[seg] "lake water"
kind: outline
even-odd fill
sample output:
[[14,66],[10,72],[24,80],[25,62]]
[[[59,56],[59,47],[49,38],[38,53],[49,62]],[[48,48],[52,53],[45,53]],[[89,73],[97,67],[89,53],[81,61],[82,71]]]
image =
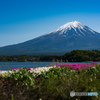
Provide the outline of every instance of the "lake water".
[[38,67],[45,67],[47,65],[52,66],[50,65],[59,64],[56,62],[0,62],[0,70],[9,70],[13,68],[18,68],[25,67],[29,68]]
[[[13,68],[19,68],[24,67],[31,68],[35,67],[33,68],[38,67],[46,67],[46,65],[52,66],[50,65],[58,64],[57,62],[0,62],[0,70],[4,70],[2,71],[6,70],[5,71],[9,70]],[[60,63],[59,64],[64,64],[64,62]],[[79,63],[83,63],[83,62],[76,62]],[[77,63],[75,62],[70,62],[73,63]],[[85,62],[84,63],[88,63],[89,62]],[[67,63],[66,61],[65,63]]]

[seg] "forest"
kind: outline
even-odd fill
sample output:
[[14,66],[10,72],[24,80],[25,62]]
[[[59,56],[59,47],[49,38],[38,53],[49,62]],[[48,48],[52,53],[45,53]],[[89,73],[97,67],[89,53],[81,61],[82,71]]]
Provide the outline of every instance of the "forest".
[[74,50],[70,52],[68,52],[65,54],[61,56],[50,55],[42,56],[33,56],[35,55],[31,56],[26,55],[14,56],[0,56],[0,62],[80,62],[95,61],[100,61],[100,51],[96,50],[90,50],[92,51],[88,50]]
[[57,61],[60,62],[58,61],[63,62],[80,62],[93,61],[100,61],[100,51],[96,50],[90,50],[92,51],[86,50],[74,50],[72,51],[67,53],[61,56],[44,56],[40,57],[40,59],[38,60],[43,61],[53,61],[51,60],[56,61]]

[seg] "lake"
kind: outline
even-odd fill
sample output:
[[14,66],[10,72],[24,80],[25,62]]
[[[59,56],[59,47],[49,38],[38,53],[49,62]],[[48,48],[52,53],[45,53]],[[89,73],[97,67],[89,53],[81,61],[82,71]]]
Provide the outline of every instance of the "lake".
[[[36,68],[36,67],[46,67],[48,64],[50,66],[55,64],[64,64],[64,63],[67,63],[67,62],[62,62],[62,63],[60,62],[60,63],[57,63],[57,62],[0,62],[0,70],[6,71],[12,69],[12,68],[21,68],[21,67],[33,68],[33,67]],[[71,63],[89,63],[89,62],[71,62]],[[68,63],[70,63],[68,62]]]

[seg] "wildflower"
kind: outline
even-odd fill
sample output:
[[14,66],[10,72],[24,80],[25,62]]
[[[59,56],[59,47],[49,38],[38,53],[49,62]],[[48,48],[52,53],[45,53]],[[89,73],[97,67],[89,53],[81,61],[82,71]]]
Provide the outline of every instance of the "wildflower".
[[92,81],[91,77],[90,80]]

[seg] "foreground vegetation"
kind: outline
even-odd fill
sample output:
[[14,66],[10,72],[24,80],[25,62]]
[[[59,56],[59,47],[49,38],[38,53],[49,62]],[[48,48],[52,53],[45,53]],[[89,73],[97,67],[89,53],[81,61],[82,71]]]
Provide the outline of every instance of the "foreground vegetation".
[[59,62],[59,61],[64,62],[77,62],[92,61],[100,61],[100,51],[96,50],[88,51],[90,50],[74,50],[72,51],[67,53],[61,56],[47,55],[49,56],[30,56],[26,55],[14,56],[0,56],[0,61],[3,62],[14,62],[12,61],[17,62],[28,62],[26,61],[30,62],[34,62],[39,61],[37,62],[41,61],[40,62],[46,61],[45,62],[49,61],[48,62],[54,61]]
[[[14,69],[11,71],[4,72],[0,72],[0,100],[100,100],[100,64],[96,63],[86,64],[84,64],[80,63],[82,64],[62,65],[58,65],[50,67],[36,68],[24,68]],[[70,94],[71,91],[80,92],[97,92],[98,94],[98,96],[77,96],[71,97]]]

